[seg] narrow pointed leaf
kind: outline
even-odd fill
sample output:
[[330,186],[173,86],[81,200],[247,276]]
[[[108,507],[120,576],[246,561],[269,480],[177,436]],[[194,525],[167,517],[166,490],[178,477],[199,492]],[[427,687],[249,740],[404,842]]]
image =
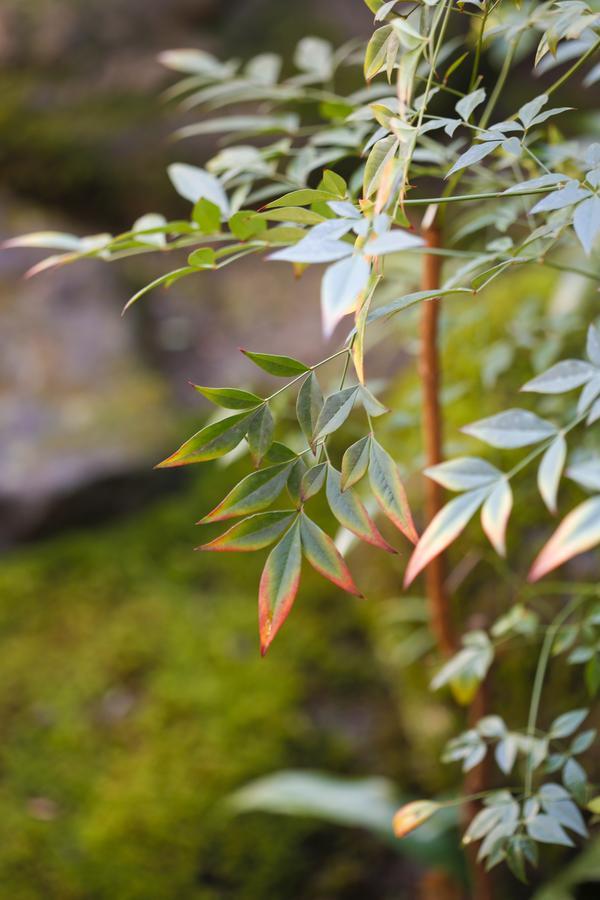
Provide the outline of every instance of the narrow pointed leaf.
[[191,165],[180,163],[174,163],[168,167],[168,175],[178,194],[192,203],[196,204],[201,198],[205,198],[217,206],[223,215],[227,216],[229,211],[229,202],[226,194],[219,180],[209,173],[202,169]]
[[323,333],[326,339],[330,338],[339,322],[347,315],[355,310],[363,292],[367,287],[370,275],[370,266],[366,259],[360,254],[355,254],[339,261],[328,267],[323,277],[321,285],[321,309]]
[[410,559],[405,575],[404,583],[407,588],[415,578],[429,562],[437,556],[457,538],[489,494],[489,487],[483,487],[463,494],[449,502],[433,519],[421,537]]
[[301,492],[301,488],[303,477],[307,473],[308,469],[302,457],[298,457],[291,467],[287,481],[287,492],[294,505],[298,507],[302,503]]
[[265,548],[275,541],[286,529],[292,522],[296,514],[294,510],[260,513],[249,517],[237,523],[220,536],[196,549],[204,551],[250,552]]
[[561,523],[534,562],[529,575],[529,581],[536,581],[571,558],[592,548],[600,542],[600,496],[596,496],[582,503],[569,513]]
[[305,557],[315,570],[344,590],[356,596],[363,596],[354,583],[350,572],[343,558],[337,549],[332,539],[303,513],[300,520],[302,550]]
[[317,377],[314,372],[311,372],[302,385],[298,394],[296,406],[296,410],[297,418],[303,433],[307,440],[311,442],[314,434],[319,416],[323,406],[323,395]]
[[587,335],[586,350],[589,359],[594,366],[600,367],[600,330],[593,324],[589,326]]
[[491,544],[499,555],[503,557],[506,555],[506,529],[513,504],[513,496],[508,480],[503,478],[491,491],[483,506],[481,516],[482,527]]
[[414,543],[418,542],[418,535],[415,528],[405,491],[395,462],[387,452],[376,440],[372,438],[370,446],[369,476],[371,488],[377,502],[384,513],[400,531]]
[[480,161],[491,153],[501,145],[502,141],[487,141],[483,143],[477,144],[472,146],[460,156],[456,162],[449,171],[445,177],[447,178],[456,172]]
[[590,364],[580,360],[573,359],[562,361],[553,366],[545,372],[526,383],[521,390],[546,394],[558,394],[569,391],[582,385],[598,374],[596,369]]
[[574,464],[569,467],[566,473],[568,477],[582,486],[592,491],[600,491],[600,457],[593,457],[591,458]]
[[363,385],[361,385],[359,390],[360,396],[363,406],[368,414],[372,417],[377,417],[390,412],[390,409],[382,403],[374,396],[370,390]]
[[253,457],[259,465],[273,441],[274,423],[273,417],[267,403],[265,403],[259,409],[251,418],[249,425],[247,436],[248,444]]
[[340,473],[331,466],[328,467],[326,493],[331,511],[340,524],[359,538],[364,541],[392,553],[397,552],[380,534],[362,502],[353,490],[349,488],[342,492]]
[[242,349],[241,352],[259,367],[270,374],[281,377],[294,377],[300,374],[310,371],[309,367],[300,361],[288,356],[260,353]]
[[277,497],[283,489],[287,481],[293,462],[289,461],[277,464],[251,473],[239,482],[215,508],[200,520],[199,525],[219,521],[239,516],[243,516],[266,509]]
[[409,232],[397,229],[377,236],[368,241],[363,248],[363,252],[369,257],[381,256],[401,251],[413,249],[423,246],[425,242],[422,238]]
[[221,457],[236,447],[240,442],[248,430],[251,414],[245,413],[240,413],[204,427],[181,446],[176,452],[156,466],[156,468],[174,467],[206,461]]
[[461,491],[470,490],[491,484],[502,477],[501,471],[487,461],[477,457],[463,457],[447,461],[425,469],[425,474],[448,490],[455,491]]
[[301,572],[301,544],[299,523],[297,521],[286,533],[269,555],[261,576],[259,590],[259,627],[261,654],[264,656],[278,631],[285,621],[290,612],[298,590]]
[[325,201],[334,201],[339,199],[337,195],[328,191],[310,189],[306,188],[290,192],[282,197],[267,204],[266,209],[271,209],[290,206],[292,207],[309,205],[313,203]]
[[556,429],[553,424],[528,411],[520,409],[511,409],[494,416],[484,419],[467,426],[461,429],[466,433],[495,447],[502,448],[517,448],[540,442],[556,433]]
[[364,476],[368,469],[370,454],[370,435],[367,435],[350,446],[345,452],[342,459],[341,476],[341,490],[344,491],[354,485]]
[[561,432],[544,453],[537,474],[537,485],[543,500],[550,512],[555,513],[558,489],[567,454],[567,443]]
[[597,239],[600,235],[600,197],[594,195],[585,200],[575,208],[573,223],[576,234],[586,254],[589,255],[592,251]]
[[307,470],[302,477],[300,488],[300,498],[302,502],[305,502],[320,491],[324,483],[327,472],[327,463],[321,463]]
[[316,440],[332,433],[338,429],[346,420],[350,414],[356,397],[358,392],[358,387],[354,386],[334,393],[327,398],[320,413],[315,427],[314,438]]
[[194,384],[194,389],[200,393],[207,399],[218,406],[231,409],[238,409],[242,410],[256,407],[263,402],[262,398],[250,392],[238,389],[230,388],[216,388],[206,387]]

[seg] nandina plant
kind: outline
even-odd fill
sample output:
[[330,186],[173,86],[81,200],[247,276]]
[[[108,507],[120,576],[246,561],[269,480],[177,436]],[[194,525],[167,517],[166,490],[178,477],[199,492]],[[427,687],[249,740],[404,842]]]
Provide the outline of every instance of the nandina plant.
[[[467,806],[464,843],[481,842],[472,866],[474,897],[492,896],[488,870],[504,862],[521,881],[537,863],[539,844],[573,845],[589,835],[583,811],[600,812],[580,757],[595,743],[587,702],[559,709],[543,689],[551,656],[565,654],[581,674],[582,695],[594,696],[600,684],[598,557],[593,554],[575,583],[566,563],[600,544],[600,459],[596,424],[600,418],[600,330],[592,321],[579,357],[559,360],[532,375],[512,407],[463,427],[478,454],[443,460],[438,321],[443,302],[448,316],[462,314],[453,296],[475,305],[490,284],[524,268],[549,268],[598,282],[600,145],[578,131],[577,98],[600,81],[600,10],[597,1],[424,0],[407,3],[365,0],[374,17],[374,31],[365,49],[354,44],[335,50],[323,40],[306,36],[297,47],[292,67],[274,53],[262,54],[243,65],[191,49],[164,52],[161,63],[184,76],[169,92],[188,110],[202,110],[200,120],[179,130],[178,138],[223,133],[222,147],[202,168],[175,162],[167,171],[175,189],[189,204],[189,218],[173,221],[151,212],[118,236],[37,233],[8,242],[13,245],[56,249],[34,272],[88,257],[113,260],[140,253],[176,254],[178,265],[130,297],[126,310],[150,291],[257,254],[301,276],[308,265],[323,265],[320,296],[322,330],[333,346],[325,359],[305,362],[288,355],[244,349],[248,362],[282,381],[266,398],[236,387],[193,386],[207,400],[226,411],[201,428],[158,466],[183,466],[214,460],[243,445],[250,456],[249,472],[200,523],[235,523],[201,546],[206,551],[268,552],[258,590],[260,649],[264,655],[291,612],[300,587],[303,560],[341,589],[360,597],[366,587],[352,574],[334,539],[314,520],[312,498],[322,492],[338,524],[381,554],[412,547],[404,574],[405,590],[424,572],[431,627],[440,659],[432,690],[450,686],[458,702],[474,703],[469,729],[449,741],[444,760],[463,765]],[[463,530],[477,514],[494,552],[504,561],[511,511],[527,494],[528,479],[535,479],[540,497],[529,539],[513,565],[503,561],[505,612],[488,627],[457,634],[442,555],[455,541],[465,554]],[[421,467],[419,459],[400,457],[385,423],[388,406],[369,388],[369,349],[412,328],[412,311],[419,314],[425,502],[413,517],[398,465],[410,473]],[[481,690],[498,649],[518,655],[534,639],[539,653],[527,722],[512,721],[510,708],[490,709]],[[432,798],[399,809],[393,824],[398,838],[421,825],[445,805]],[[567,509],[560,495],[564,475],[589,495]],[[374,508],[396,528],[398,541],[389,543],[374,520]],[[513,102],[516,72],[527,102]],[[498,769],[481,776],[486,756]],[[294,403],[296,427],[289,424],[289,402]],[[354,440],[343,439],[352,416]],[[543,581],[555,569],[559,581]],[[558,93],[569,105],[554,105]]]

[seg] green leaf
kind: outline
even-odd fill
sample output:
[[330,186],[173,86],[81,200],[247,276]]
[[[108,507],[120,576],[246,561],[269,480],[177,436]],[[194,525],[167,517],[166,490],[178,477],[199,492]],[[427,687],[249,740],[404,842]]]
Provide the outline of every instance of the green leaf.
[[305,557],[315,570],[344,590],[356,596],[362,597],[361,593],[356,586],[345,562],[335,545],[332,539],[302,512],[300,519],[302,549]]
[[360,396],[364,408],[369,415],[373,417],[377,417],[390,412],[390,409],[383,404],[374,396],[370,390],[363,385],[360,385]]
[[237,523],[220,536],[196,549],[204,551],[251,552],[267,547],[277,539],[286,529],[293,520],[296,514],[294,510],[286,510],[255,514]]
[[548,394],[560,394],[581,386],[589,381],[598,373],[596,368],[590,364],[573,358],[572,360],[564,360],[554,365],[545,372],[526,383],[520,390]]
[[324,483],[327,472],[327,463],[321,463],[307,470],[302,478],[300,489],[300,499],[305,502],[320,491]]
[[346,420],[350,414],[359,389],[355,386],[337,392],[327,397],[320,413],[315,427],[314,440],[317,440],[336,431]]
[[339,174],[329,169],[325,169],[323,172],[320,188],[324,191],[333,193],[339,198],[345,198],[347,191],[347,183]]
[[311,443],[315,432],[316,426],[323,404],[323,395],[317,377],[314,372],[311,372],[302,385],[298,394],[296,406],[297,419],[308,442]]
[[247,438],[251,453],[257,464],[261,462],[272,443],[274,430],[274,421],[268,404],[264,403],[252,417],[248,429]]
[[266,205],[265,209],[274,209],[280,207],[285,207],[306,206],[316,202],[335,200],[339,199],[339,195],[330,191],[305,188],[290,192]]
[[280,377],[294,377],[310,371],[309,367],[303,363],[289,356],[260,353],[247,350],[241,349],[242,353],[259,367],[271,374]]
[[298,590],[301,572],[301,544],[299,524],[297,520],[271,552],[267,560],[261,576],[259,590],[259,627],[261,654],[264,656],[277,633],[285,621],[290,612]]
[[241,210],[232,215],[228,222],[231,233],[239,240],[244,241],[262,234],[267,229],[267,224],[260,214],[252,210]]
[[195,267],[185,266],[167,273],[159,277],[143,287],[131,297],[125,305],[122,312],[123,314],[135,303],[143,296],[155,288],[164,285],[167,287],[176,281],[182,278],[195,273],[197,270]]
[[571,558],[592,548],[600,542],[600,496],[596,496],[584,502],[571,511],[562,521],[550,539],[542,549],[534,562],[529,574],[529,581],[536,581]]
[[370,455],[370,446],[371,436],[367,435],[348,447],[343,456],[341,470],[341,490],[344,491],[358,482],[365,474],[368,468]]
[[211,201],[205,198],[201,198],[195,205],[192,214],[192,219],[199,225],[201,230],[204,234],[211,235],[220,232],[221,212],[219,207]]
[[194,389],[200,393],[211,402],[221,407],[240,410],[254,408],[263,402],[262,398],[250,392],[238,389],[230,388],[213,388],[193,384]]
[[369,198],[377,191],[383,171],[388,161],[392,159],[398,147],[398,141],[394,135],[390,135],[377,141],[373,146],[366,161],[363,179],[363,191],[365,198]]
[[205,247],[194,250],[188,257],[188,264],[195,269],[211,269],[215,267],[215,252],[212,248]]
[[287,492],[295,506],[300,506],[302,501],[301,494],[301,488],[302,480],[307,471],[307,467],[302,457],[298,457],[293,464],[288,477],[287,484]]
[[490,485],[502,477],[502,472],[486,460],[476,457],[460,457],[424,469],[425,474],[446,489],[453,491],[463,491]]
[[586,254],[590,255],[593,249],[597,239],[600,235],[600,197],[594,195],[577,206],[574,213],[573,223],[576,234]]
[[367,543],[393,553],[397,552],[380,534],[362,502],[352,489],[348,488],[342,492],[340,473],[329,465],[327,476],[326,495],[331,511],[340,524],[345,528]]
[[461,117],[461,118],[467,122],[473,112],[486,98],[486,91],[482,88],[479,89],[468,94],[461,98],[457,103],[455,107],[456,111]]
[[176,467],[219,458],[235,448],[246,434],[252,414],[240,413],[206,426],[189,439],[173,454],[158,464],[156,468]]
[[198,524],[203,524],[224,520],[238,516],[243,516],[266,509],[277,497],[285,486],[293,461],[285,461],[251,473],[239,482],[215,508],[200,520]]
[[365,81],[369,81],[379,73],[386,66],[387,50],[387,46],[390,36],[394,35],[394,30],[391,25],[384,25],[374,31],[368,43],[365,55],[363,68]]
[[376,440],[372,439],[370,446],[369,476],[372,491],[380,507],[384,513],[400,531],[414,543],[419,539],[415,528],[403,485],[395,462],[387,452]]
[[302,225],[316,225],[326,221],[324,217],[314,211],[300,207],[285,207],[265,211],[261,213],[257,213],[261,220],[266,220],[286,222],[291,222]]

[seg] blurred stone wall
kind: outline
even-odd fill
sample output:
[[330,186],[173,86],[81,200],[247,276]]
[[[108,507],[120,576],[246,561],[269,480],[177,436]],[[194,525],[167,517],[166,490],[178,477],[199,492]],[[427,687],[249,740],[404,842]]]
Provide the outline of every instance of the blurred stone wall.
[[[200,422],[208,412],[188,388],[186,379],[217,384],[249,379],[255,375],[236,349],[240,344],[261,349],[279,348],[313,359],[320,353],[317,280],[311,273],[296,283],[287,267],[267,266],[258,260],[246,261],[219,274],[200,276],[148,298],[122,320],[121,305],[135,290],[165,270],[165,260],[150,257],[108,267],[91,261],[23,281],[22,273],[42,255],[32,251],[0,252],[0,513],[0,545],[47,530],[48,519],[65,517],[63,507],[94,483],[106,494],[106,479],[138,477],[182,436],[176,425],[182,407],[193,403]],[[83,234],[126,229],[143,211],[156,210],[172,216],[187,215],[187,206],[173,193],[164,171],[169,162],[180,159],[201,164],[213,148],[207,141],[169,142],[169,135],[182,120],[178,111],[160,101],[160,93],[172,79],[156,62],[157,52],[168,47],[199,46],[221,55],[247,57],[269,47],[288,57],[300,35],[313,32],[340,41],[365,30],[370,16],[361,2],[307,0],[301,4],[248,0],[4,0],[0,8],[0,64],[3,88],[0,98],[0,237],[54,228]],[[128,503],[125,488],[118,495]]]

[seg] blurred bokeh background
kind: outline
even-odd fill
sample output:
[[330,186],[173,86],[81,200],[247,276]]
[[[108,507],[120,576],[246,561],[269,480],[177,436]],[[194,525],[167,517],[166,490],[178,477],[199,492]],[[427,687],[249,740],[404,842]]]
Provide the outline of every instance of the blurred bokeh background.
[[[41,254],[23,250],[0,253],[0,822],[0,896],[18,900],[223,900],[348,900],[413,898],[424,867],[458,866],[457,856],[437,833],[403,851],[365,829],[336,827],[313,817],[279,817],[256,812],[233,816],[223,799],[251,780],[284,769],[316,769],[347,777],[384,776],[405,797],[446,789],[455,777],[437,762],[451,719],[437,698],[421,706],[428,670],[403,674],[401,665],[429,648],[420,600],[394,600],[402,562],[386,564],[359,549],[352,556],[373,603],[347,598],[308,573],[292,619],[264,662],[257,655],[255,594],[261,559],[200,556],[191,551],[200,539],[193,523],[225,494],[233,473],[214,463],[198,472],[154,472],[151,467],[209,414],[186,384],[249,384],[253,376],[236,346],[284,352],[312,361],[322,357],[315,274],[296,283],[288,273],[252,260],[151,295],[121,319],[122,305],[133,292],[165,270],[162,260],[148,256],[110,267],[90,261],[23,281],[22,274]],[[188,212],[169,184],[164,168],[173,160],[201,164],[214,148],[208,137],[177,145],[169,139],[183,115],[159,97],[172,80],[156,61],[157,52],[170,47],[201,47],[219,55],[247,57],[274,48],[288,56],[301,36],[314,33],[337,42],[368,33],[372,17],[360,2],[314,0],[3,0],[0,10],[0,237],[50,228],[82,234],[123,230],[150,209],[174,218]],[[506,331],[507,299],[498,312],[467,310],[448,350],[455,364],[451,394],[458,423],[484,412],[486,388],[511,389],[497,380],[535,352],[548,354],[552,325],[540,311],[551,294],[561,315],[576,315],[569,300],[581,288],[530,274],[519,279],[513,332]],[[389,816],[385,783],[369,783],[346,795],[349,821]],[[402,410],[391,427],[407,458],[418,451],[415,376],[402,385]],[[537,322],[529,346],[519,345],[519,314]],[[517,709],[525,702],[517,683],[504,685]],[[456,356],[466,340],[473,349],[467,361]],[[484,362],[477,354],[487,343],[496,349]],[[476,605],[479,585],[472,582],[467,602]],[[505,602],[486,587],[490,607]],[[427,896],[438,897],[434,873]]]

